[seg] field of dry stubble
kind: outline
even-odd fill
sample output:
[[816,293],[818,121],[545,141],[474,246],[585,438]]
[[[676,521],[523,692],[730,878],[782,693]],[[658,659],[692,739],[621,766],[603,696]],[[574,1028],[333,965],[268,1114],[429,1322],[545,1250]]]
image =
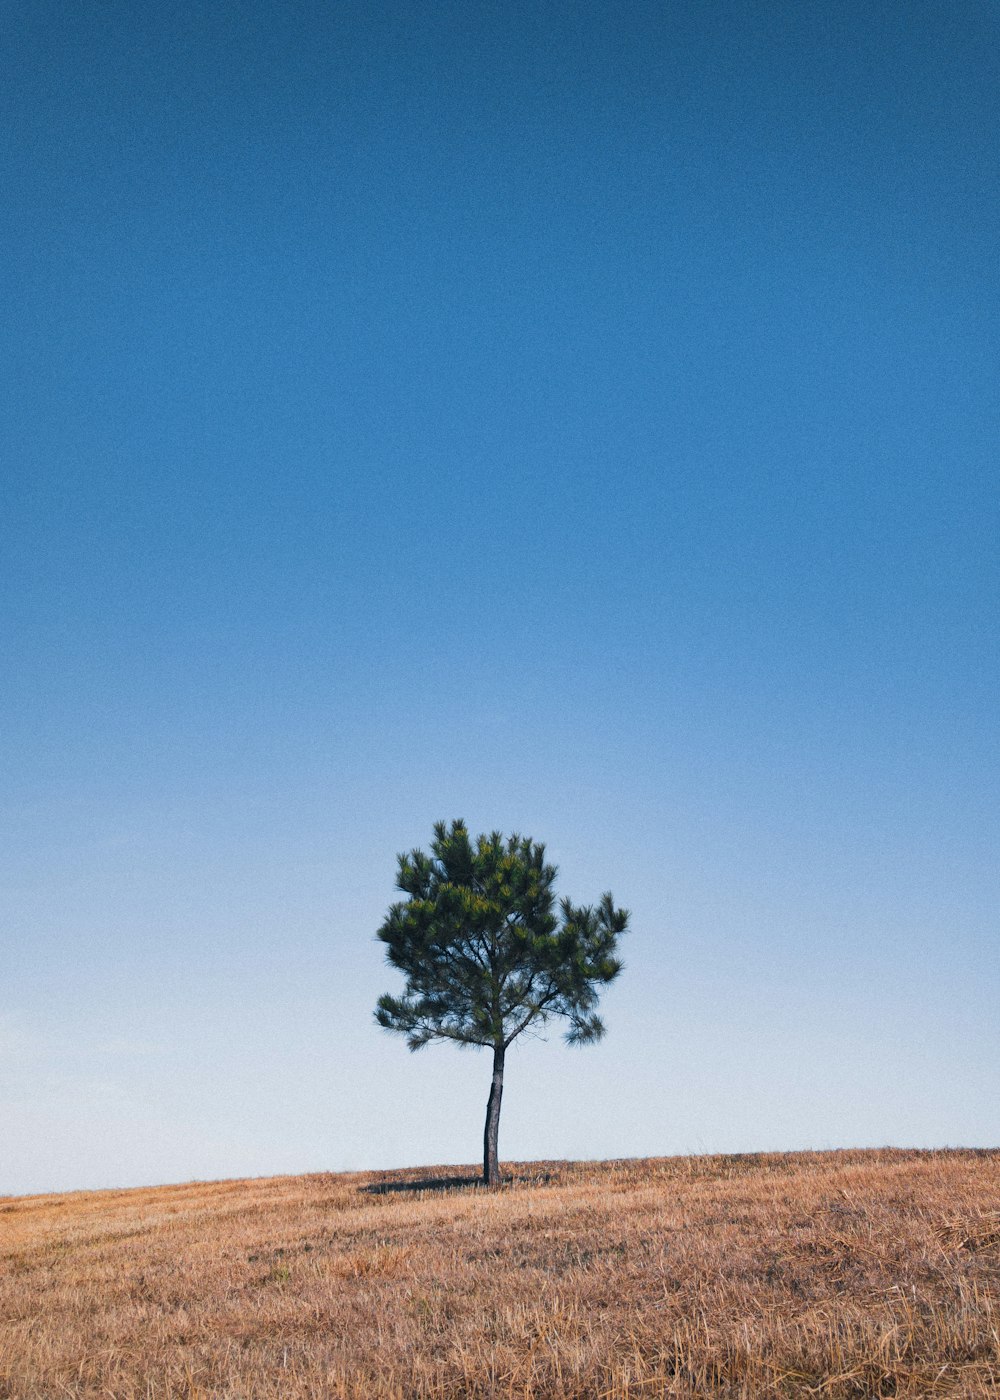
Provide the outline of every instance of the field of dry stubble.
[[326,1175],[0,1200],[0,1395],[7,1397],[390,1397],[719,1397],[1000,1396],[1000,1153],[880,1151],[530,1165],[513,1168],[511,1183],[495,1194],[455,1181],[456,1171]]

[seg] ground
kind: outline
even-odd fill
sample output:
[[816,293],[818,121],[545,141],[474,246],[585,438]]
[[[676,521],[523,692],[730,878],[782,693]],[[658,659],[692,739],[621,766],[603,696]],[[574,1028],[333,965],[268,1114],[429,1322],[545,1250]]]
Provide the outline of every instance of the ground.
[[591,1398],[702,1397],[998,1397],[1000,1389],[1000,1151],[911,1152],[886,1150],[507,1166],[510,1181],[498,1192],[481,1191],[454,1168],[189,1184],[155,1189],[0,1199],[0,1397],[241,1397],[420,1397]]

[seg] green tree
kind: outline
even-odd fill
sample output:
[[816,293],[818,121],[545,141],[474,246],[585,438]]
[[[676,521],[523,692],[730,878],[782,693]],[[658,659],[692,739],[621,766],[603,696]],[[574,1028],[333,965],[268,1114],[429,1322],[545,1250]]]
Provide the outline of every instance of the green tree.
[[520,1034],[555,1017],[566,1020],[565,1040],[574,1045],[599,1040],[605,1029],[596,1011],[600,988],[614,979],[623,967],[617,955],[618,938],[628,929],[629,911],[615,907],[611,894],[605,893],[597,906],[576,906],[564,897],[557,908],[553,887],[557,869],[545,862],[545,846],[516,834],[505,838],[498,831],[471,840],[464,822],[436,823],[429,855],[417,849],[398,857],[397,887],[407,898],[392,905],[377,936],[387,947],[387,961],[406,976],[403,996],[382,995],[374,1015],[383,1028],[404,1034],[412,1051],[436,1039],[493,1050],[493,1071],[484,1132],[483,1181],[491,1187],[499,1183],[497,1144],[506,1050]]

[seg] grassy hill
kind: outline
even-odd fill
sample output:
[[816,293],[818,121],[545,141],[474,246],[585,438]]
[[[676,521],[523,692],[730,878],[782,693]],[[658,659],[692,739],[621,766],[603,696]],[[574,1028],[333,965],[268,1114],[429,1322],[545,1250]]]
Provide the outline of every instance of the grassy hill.
[[0,1200],[0,1395],[7,1397],[337,1397],[706,1397],[999,1396],[1000,1382],[1000,1152],[856,1152],[519,1165],[497,1194],[475,1189],[457,1169],[310,1176]]

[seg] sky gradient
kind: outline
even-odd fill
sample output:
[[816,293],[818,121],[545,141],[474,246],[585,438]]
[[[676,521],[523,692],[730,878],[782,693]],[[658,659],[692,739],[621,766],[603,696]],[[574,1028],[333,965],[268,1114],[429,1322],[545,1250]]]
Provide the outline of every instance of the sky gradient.
[[3,39],[2,518],[0,1193],[298,1171],[477,1160],[490,1068],[481,1057],[435,1046],[413,1055],[372,1023],[377,994],[400,986],[373,937],[393,894],[395,856],[451,817],[544,840],[574,901],[611,891],[634,912],[624,975],[604,1000],[609,1037],[597,1048],[519,1045],[508,1062],[501,1157],[592,1157],[874,1144],[997,1145],[1000,976],[997,953],[1000,216],[1000,10],[981,3],[400,4],[55,5],[8,5]]

